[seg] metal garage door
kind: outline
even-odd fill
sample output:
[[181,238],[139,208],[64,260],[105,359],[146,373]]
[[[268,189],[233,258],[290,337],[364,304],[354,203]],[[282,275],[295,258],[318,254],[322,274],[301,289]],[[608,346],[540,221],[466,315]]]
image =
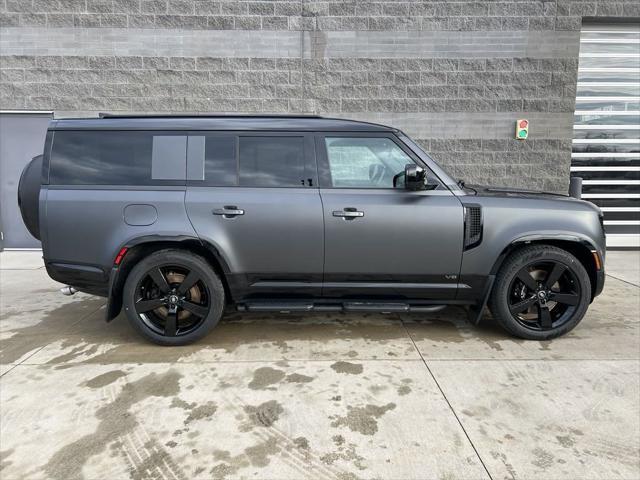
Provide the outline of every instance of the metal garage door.
[[26,164],[35,156],[42,153],[47,126],[52,116],[51,112],[43,113],[16,113],[0,112],[0,228],[2,232],[0,239],[0,248],[40,248],[40,242],[31,236],[23,224],[17,203],[17,187],[21,172]]
[[604,212],[604,220],[608,246],[640,246],[640,24],[628,25],[590,25],[583,28],[581,35],[571,174],[583,178],[583,197],[599,205]]

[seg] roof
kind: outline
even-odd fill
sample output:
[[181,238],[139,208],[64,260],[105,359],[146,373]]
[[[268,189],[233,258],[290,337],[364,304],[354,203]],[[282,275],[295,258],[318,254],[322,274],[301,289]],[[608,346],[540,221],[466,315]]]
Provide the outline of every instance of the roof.
[[55,130],[181,130],[233,130],[244,131],[248,130],[263,131],[334,131],[357,132],[393,132],[398,130],[391,127],[377,124],[353,120],[333,118],[309,115],[231,115],[209,114],[205,115],[173,114],[130,115],[108,114],[100,114],[101,117],[60,119],[52,120],[49,128]]

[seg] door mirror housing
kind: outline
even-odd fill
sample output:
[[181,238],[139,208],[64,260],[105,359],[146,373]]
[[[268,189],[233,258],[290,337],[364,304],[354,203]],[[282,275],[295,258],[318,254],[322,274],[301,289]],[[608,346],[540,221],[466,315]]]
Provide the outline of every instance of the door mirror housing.
[[408,190],[422,190],[426,189],[425,184],[426,173],[425,169],[415,164],[407,164],[404,171],[405,183],[405,188]]

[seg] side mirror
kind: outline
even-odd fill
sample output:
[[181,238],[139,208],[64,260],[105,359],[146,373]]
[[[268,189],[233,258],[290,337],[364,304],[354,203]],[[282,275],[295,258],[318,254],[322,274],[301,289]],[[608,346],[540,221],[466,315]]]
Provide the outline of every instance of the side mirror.
[[405,181],[405,188],[409,190],[425,190],[425,185],[426,171],[421,167],[415,164],[407,164],[404,171]]

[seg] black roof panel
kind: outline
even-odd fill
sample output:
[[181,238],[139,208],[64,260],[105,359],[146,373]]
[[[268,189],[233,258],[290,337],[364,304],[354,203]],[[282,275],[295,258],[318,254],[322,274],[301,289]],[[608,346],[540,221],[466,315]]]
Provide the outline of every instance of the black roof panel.
[[79,118],[59,119],[51,120],[50,129],[61,130],[210,130],[300,131],[390,132],[398,131],[388,126],[353,120],[306,115],[217,115],[213,114],[203,115],[172,114],[132,115],[101,114],[100,118]]

